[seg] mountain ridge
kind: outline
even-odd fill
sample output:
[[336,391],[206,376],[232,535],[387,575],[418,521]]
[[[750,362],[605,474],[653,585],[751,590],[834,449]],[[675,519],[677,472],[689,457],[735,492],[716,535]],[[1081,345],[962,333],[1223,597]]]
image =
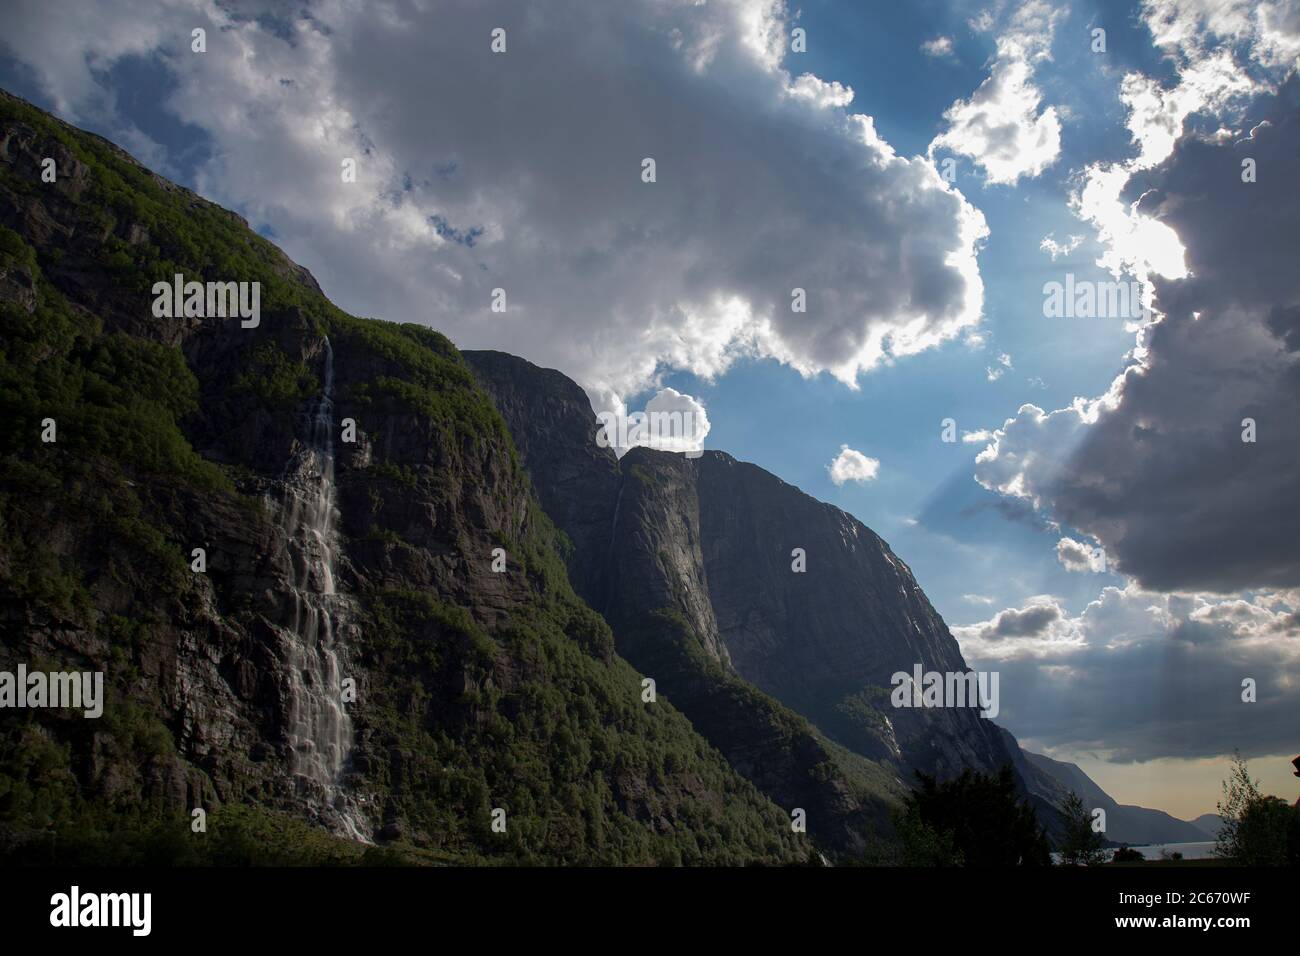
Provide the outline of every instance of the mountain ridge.
[[1101,808],[1106,811],[1106,838],[1117,843],[1142,844],[1198,842],[1215,837],[1195,821],[1186,821],[1160,810],[1133,805],[1120,804],[1110,796],[1074,763],[1056,760],[1041,754],[1023,751],[1027,760],[1047,773],[1067,790],[1073,789],[1085,802],[1089,809]]
[[[808,840],[791,831],[789,816],[732,769],[669,702],[643,704],[639,675],[615,653],[607,625],[573,593],[559,555],[563,542],[538,504],[507,429],[452,344],[433,330],[351,317],[328,302],[311,276],[237,216],[149,172],[114,145],[67,125],[6,92],[0,98],[0,663],[104,672],[107,702],[102,722],[31,709],[4,723],[0,738],[0,852],[14,861],[358,862],[363,856],[412,862],[801,863],[814,858]],[[338,821],[291,770],[294,754],[329,741],[300,738],[306,712],[337,704],[343,676],[355,680],[352,745],[338,786],[357,799],[376,847],[327,837]],[[151,286],[179,272],[188,279],[260,282],[261,322],[254,330],[220,317],[153,317]],[[336,582],[327,581],[278,515],[295,459],[329,496],[318,531],[338,553]],[[308,607],[349,605],[335,620],[340,673],[330,672]],[[327,445],[312,439],[312,410],[329,407],[338,433]],[[329,686],[305,689],[294,660],[318,660],[308,670]],[[210,840],[192,836],[190,814],[210,812]],[[42,182],[43,158],[55,159],[56,181]],[[45,420],[58,426],[55,442],[39,440]],[[189,563],[196,545],[206,553],[202,571]]]
[[[951,776],[969,766],[992,773],[1009,760],[1001,733],[970,711],[895,711],[886,704],[890,674],[920,661],[927,669],[966,670],[956,644],[900,559],[872,532],[846,512],[812,498],[768,472],[713,450],[694,458],[638,446],[620,460],[597,440],[598,424],[583,389],[563,375],[501,352],[468,350],[464,353],[514,433],[543,505],[571,540],[596,543],[586,550],[579,544],[566,556],[572,580],[585,582],[584,597],[609,619],[619,650],[649,675],[662,666],[662,618],[667,613],[678,622],[682,644],[697,656],[696,664],[743,683],[810,721],[814,730],[877,767],[878,797],[894,803],[916,768]],[[825,611],[820,616],[801,604],[797,617],[811,617],[821,684],[793,687],[782,675],[810,670],[798,660],[800,654],[761,620],[792,621],[785,608],[764,606],[767,596],[807,582]],[[858,561],[847,582],[870,585],[859,606],[837,617],[832,608],[851,590],[845,580],[793,573],[791,550],[802,542],[812,568],[834,566],[842,559]],[[817,540],[786,541],[777,526],[743,535],[736,530],[743,522],[726,503],[744,499],[744,515],[756,517],[794,508],[803,527],[819,526]],[[878,651],[897,631],[917,636],[892,642],[903,649],[891,657]],[[737,580],[757,573],[764,583],[746,591]],[[724,722],[717,714],[704,733],[715,740]],[[856,634],[866,620],[869,634],[837,642],[832,633]],[[893,764],[902,755],[897,726],[913,759]],[[875,696],[865,700],[867,674],[876,680]]]
[[[589,588],[584,595],[610,619],[621,652],[647,666],[654,661],[636,641],[655,638],[637,623],[653,608],[674,602],[701,650],[717,665],[811,721],[814,730],[874,762],[892,762],[902,755],[890,712],[867,711],[886,718],[887,725],[862,726],[862,711],[846,716],[817,698],[852,699],[868,677],[874,677],[878,693],[894,670],[911,671],[904,658],[919,659],[928,670],[967,670],[959,649],[906,566],[881,539],[845,510],[818,500],[763,468],[714,449],[693,457],[641,447],[630,449],[621,459],[595,439],[599,426],[585,391],[562,373],[502,352],[467,350],[464,354],[495,400],[516,439],[544,506],[573,540],[599,545],[587,555],[579,542],[568,556],[571,577]],[[790,551],[819,520],[831,523],[840,540],[877,551],[909,610],[893,624],[902,632],[913,613],[928,625],[920,650],[872,667],[854,648],[839,648],[849,655],[831,665],[835,681],[802,688],[798,655],[810,649],[781,642],[780,627],[793,630],[817,616],[815,607],[800,603],[793,614],[771,609],[771,597],[799,578],[787,572]],[[967,766],[995,772],[1000,760],[1011,764],[1049,832],[1059,831],[1059,811],[1070,788],[1107,811],[1116,842],[1156,842],[1193,839],[1191,825],[1156,810],[1118,804],[1074,766],[1022,751],[1012,733],[979,717],[950,734],[988,740],[984,762],[935,746],[892,768],[900,787],[914,769],[948,776]],[[728,510],[750,516],[792,511],[797,534],[781,542],[784,531],[755,532],[736,547],[719,548],[739,522]],[[647,486],[657,486],[676,506],[656,501],[655,513],[672,513],[670,524],[633,518],[631,530],[619,530]],[[762,586],[737,595],[734,580],[753,574],[753,555],[767,551]],[[738,487],[752,499],[766,496],[765,504],[735,505]],[[629,579],[636,583],[615,599],[607,589]],[[828,586],[823,604],[849,589],[841,583]],[[825,552],[806,551],[810,566]],[[880,627],[868,644],[882,644]]]
[[[0,662],[103,671],[109,700],[102,724],[29,711],[0,732],[0,854],[23,861],[357,862],[361,857],[435,863],[809,863],[819,856],[858,861],[891,836],[890,819],[917,769],[943,776],[1010,763],[1050,826],[1058,794],[1005,731],[965,707],[900,712],[884,704],[892,670],[967,670],[958,646],[904,563],[861,522],[751,464],[711,451],[696,459],[640,448],[619,459],[595,441],[590,403],[575,382],[504,353],[462,352],[432,329],[349,316],[329,302],[312,276],[236,215],[149,171],[118,147],[0,92]],[[372,847],[340,839],[340,810],[294,758],[324,744],[302,715],[335,704],[344,677],[356,681],[346,759],[331,787],[349,795]],[[153,282],[186,279],[260,282],[261,324],[197,315],[156,318],[149,307]],[[327,497],[306,536],[285,516],[301,481]],[[189,841],[189,813],[212,812],[213,840]],[[339,433],[326,444],[316,437],[322,408]],[[315,534],[338,559],[325,570],[309,539]],[[809,572],[793,571],[793,548],[806,550]],[[44,158],[55,159],[57,181],[41,181]],[[37,439],[46,420],[58,425],[55,442]],[[790,826],[795,810],[806,812],[807,835]],[[643,674],[662,695],[647,704]]]

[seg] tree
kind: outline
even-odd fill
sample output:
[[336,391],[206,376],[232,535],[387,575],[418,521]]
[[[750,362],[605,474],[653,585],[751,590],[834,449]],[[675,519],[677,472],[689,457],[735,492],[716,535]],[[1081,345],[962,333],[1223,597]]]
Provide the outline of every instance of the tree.
[[1125,844],[1116,849],[1112,858],[1112,863],[1140,863],[1146,861],[1142,853]]
[[1238,833],[1238,861],[1249,866],[1286,866],[1288,861],[1288,832],[1292,818],[1292,808],[1283,799],[1273,796],[1263,796],[1246,807],[1239,822]]
[[1105,861],[1106,853],[1103,837],[1092,829],[1092,818],[1082,799],[1074,791],[1070,791],[1063,806],[1064,828],[1060,845],[1061,861],[1063,865],[1092,866],[1099,865]]
[[1217,810],[1224,821],[1216,842],[1215,854],[1246,866],[1283,866],[1296,861],[1297,848],[1288,845],[1295,830],[1297,811],[1279,798],[1262,794],[1256,781],[1251,779],[1246,763],[1239,753],[1234,755],[1228,778],[1223,784],[1224,799],[1217,804]]
[[955,848],[952,831],[937,831],[921,819],[919,814],[908,808],[894,816],[895,827],[901,843],[901,857],[896,861],[904,866],[927,867],[942,867],[961,866],[964,862],[961,852]]
[[1006,766],[994,777],[967,769],[958,777],[940,784],[936,779],[918,771],[919,787],[906,799],[899,834],[904,843],[905,859],[920,861],[930,859],[950,865],[959,864],[971,867],[1046,866],[1052,862],[1046,837],[1031,806],[1019,797],[1010,766]]

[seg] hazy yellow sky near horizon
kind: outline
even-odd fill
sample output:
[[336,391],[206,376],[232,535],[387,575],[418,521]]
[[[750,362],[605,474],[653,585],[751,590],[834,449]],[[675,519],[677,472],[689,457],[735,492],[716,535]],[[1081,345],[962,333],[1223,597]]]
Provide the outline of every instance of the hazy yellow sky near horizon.
[[[1113,763],[1090,757],[1056,756],[1056,759],[1071,760],[1119,803],[1159,809],[1187,821],[1215,810],[1216,802],[1222,798],[1222,782],[1228,777],[1230,758],[1226,756],[1193,760],[1164,758],[1142,763]],[[1295,777],[1291,761],[1297,754],[1249,758],[1247,764],[1252,779],[1258,780],[1262,791],[1294,803],[1300,794],[1300,778]]]

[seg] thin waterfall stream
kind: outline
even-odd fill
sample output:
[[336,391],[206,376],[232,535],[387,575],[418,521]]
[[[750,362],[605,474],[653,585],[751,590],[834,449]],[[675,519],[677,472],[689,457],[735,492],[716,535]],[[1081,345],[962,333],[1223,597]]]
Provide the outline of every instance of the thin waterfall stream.
[[284,633],[288,679],[287,696],[287,732],[291,771],[300,790],[328,827],[341,835],[369,843],[370,828],[355,796],[344,788],[342,780],[353,741],[352,722],[343,705],[341,661],[346,659],[340,639],[352,618],[351,602],[336,588],[337,552],[334,434],[334,370],[332,344],[324,338],[323,390],[307,417],[295,452],[286,469],[280,520],[293,566],[292,590],[294,602],[292,631]]

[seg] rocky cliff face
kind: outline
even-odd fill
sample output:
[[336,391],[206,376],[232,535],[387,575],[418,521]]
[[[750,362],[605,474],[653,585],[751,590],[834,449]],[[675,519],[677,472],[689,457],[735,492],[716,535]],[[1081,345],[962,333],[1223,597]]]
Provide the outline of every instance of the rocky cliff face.
[[[235,216],[146,171],[117,148],[0,93],[0,669],[101,670],[108,690],[102,721],[44,708],[7,715],[0,737],[0,849],[13,858],[131,862],[130,852],[218,859],[189,839],[191,809],[256,825],[256,842],[221,844],[282,861],[303,859],[301,820],[394,847],[406,859],[460,862],[493,858],[543,862],[789,862],[809,859],[809,841],[791,832],[788,815],[727,764],[669,701],[643,704],[640,677],[616,652],[606,623],[572,592],[561,557],[563,541],[540,506],[505,425],[452,345],[432,330],[352,318],[331,305],[308,275]],[[211,315],[156,317],[151,286],[181,272],[187,280],[260,282],[260,324]],[[583,464],[527,446],[548,489],[601,480],[598,455]],[[585,555],[604,532],[600,513],[565,527]],[[585,594],[605,587],[594,562],[577,579]],[[41,181],[44,157],[55,159],[57,181]],[[323,782],[321,769],[342,762],[336,779]],[[46,421],[57,424],[57,440],[41,440]],[[329,858],[354,859],[350,841]]]
[[[0,853],[19,860],[355,861],[369,840],[406,860],[439,862],[782,863],[863,855],[916,768],[942,774],[1025,763],[1013,741],[969,709],[898,711],[887,705],[893,671],[965,669],[955,643],[902,562],[865,526],[755,467],[714,452],[695,460],[639,448],[620,461],[595,442],[596,424],[584,392],[564,376],[499,353],[461,353],[430,329],[357,319],[333,307],[309,275],[234,215],[145,170],[120,150],[0,92],[0,670],[99,670],[108,691],[102,720],[46,708],[8,714],[0,731]],[[151,287],[181,272],[187,280],[261,283],[260,323],[204,314],[156,316]],[[213,841],[189,840],[193,809],[213,812]],[[808,834],[791,832],[793,810],[806,811]],[[656,700],[644,701],[643,675],[655,681]],[[42,181],[46,157],[55,160],[56,181]],[[806,555],[806,571],[792,569],[794,548]]]
[[471,366],[484,381],[491,383],[493,404],[509,422],[530,422],[532,427],[511,432],[544,510],[565,532],[572,547],[566,549],[566,563],[574,589],[597,608],[594,602],[608,591],[607,557],[618,499],[620,476],[618,461],[611,449],[599,447],[584,427],[592,417],[589,400],[582,388],[558,371],[543,369],[508,354],[491,351],[465,352],[472,357]]
[[[994,773],[1009,758],[996,727],[973,708],[899,709],[889,705],[890,675],[922,665],[924,671],[961,672],[968,670],[956,642],[906,566],[877,535],[846,512],[816,500],[756,466],[713,451],[694,463],[700,503],[704,570],[719,631],[740,675],[810,718],[826,732],[858,752],[946,777],[968,767]],[[808,563],[804,572],[792,571],[794,549],[801,549]]]
[[[837,745],[870,763],[880,795],[889,800],[916,768],[944,778],[968,767],[991,773],[1019,758],[1016,741],[972,708],[896,709],[889,704],[890,676],[897,671],[966,671],[958,646],[906,566],[878,536],[845,512],[816,500],[761,469],[719,452],[706,452],[698,459],[642,448],[631,449],[620,461],[596,443],[598,424],[580,388],[561,376],[500,353],[466,352],[466,357],[502,410],[549,514],[576,540],[594,542],[589,548],[576,547],[568,560],[574,580],[585,581],[584,597],[611,622],[620,652],[648,674],[674,674],[660,685],[730,759],[766,791],[761,758],[728,753],[729,728],[743,720],[701,691],[695,675],[705,670],[778,704],[825,747]],[[551,461],[535,469],[530,452],[533,448],[565,451],[571,466],[561,484]],[[795,571],[795,549],[802,549],[807,570]]]

